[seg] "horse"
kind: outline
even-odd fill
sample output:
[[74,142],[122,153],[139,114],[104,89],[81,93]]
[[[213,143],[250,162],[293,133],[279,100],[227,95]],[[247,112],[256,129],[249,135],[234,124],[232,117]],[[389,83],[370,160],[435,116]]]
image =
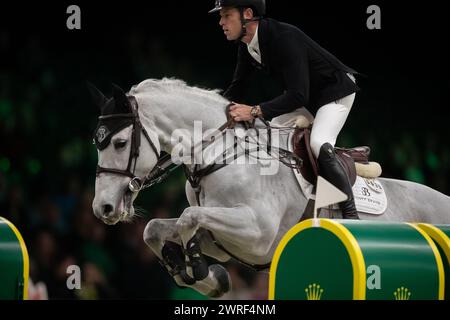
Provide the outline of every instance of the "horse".
[[[190,287],[208,297],[217,298],[232,290],[229,272],[221,265],[233,258],[257,270],[267,271],[278,244],[287,231],[297,224],[308,202],[295,178],[291,167],[279,164],[279,159],[272,158],[250,163],[250,161],[234,162],[211,171],[193,186],[191,180],[186,181],[185,191],[189,205],[176,219],[153,219],[148,222],[142,238],[181,288]],[[189,138],[184,140],[180,138],[195,134],[197,121],[201,121],[203,132],[216,132],[227,120],[226,109],[230,102],[223,98],[218,91],[189,86],[182,80],[165,78],[160,80],[149,79],[133,86],[127,94],[119,86],[114,86],[112,97],[107,98],[96,88],[92,89],[92,94],[102,113],[95,135],[98,152],[98,166],[95,184],[95,197],[92,205],[95,216],[110,225],[130,220],[135,214],[133,203],[142,188],[143,179],[156,169],[162,153],[171,154],[181,145],[192,149]],[[379,178],[387,195],[388,205],[383,215],[360,214],[361,219],[441,224],[450,223],[450,197],[426,186],[412,182],[392,179]],[[181,162],[189,172],[200,166],[181,157]],[[278,169],[270,174],[262,174],[261,168],[271,166]],[[205,256],[214,258],[218,262],[208,265]],[[288,139],[281,139],[280,148],[287,147]],[[250,159],[249,154],[244,154],[241,159]],[[176,138],[172,137],[175,131],[181,132]],[[342,217],[338,213],[334,218]]]

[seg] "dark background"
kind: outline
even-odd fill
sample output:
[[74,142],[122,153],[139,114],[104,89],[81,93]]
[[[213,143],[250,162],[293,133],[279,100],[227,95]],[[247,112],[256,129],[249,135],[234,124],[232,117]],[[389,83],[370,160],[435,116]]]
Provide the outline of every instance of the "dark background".
[[[187,204],[183,194],[184,180],[180,171],[168,181],[141,195],[138,204],[146,210],[145,217],[130,225],[107,227],[96,221],[91,211],[97,154],[91,142],[98,111],[89,98],[85,83],[89,80],[108,93],[112,82],[126,89],[148,78],[176,77],[185,80],[189,85],[225,89],[232,77],[236,55],[235,45],[226,41],[218,24],[218,15],[207,15],[214,1],[125,2],[119,3],[78,1],[70,2],[8,3],[0,6],[0,214],[14,222],[22,232],[30,251],[32,280],[46,282],[50,298],[176,298],[178,292],[142,242],[142,231],[150,217],[177,217]],[[372,160],[383,164],[383,176],[415,181],[449,194],[450,160],[447,107],[450,88],[447,41],[449,37],[446,12],[441,2],[431,1],[415,4],[405,1],[388,2],[372,1],[345,2],[289,1],[268,1],[268,16],[297,26],[346,64],[368,76],[357,80],[362,89],[338,141],[339,146],[369,145],[372,149]],[[261,298],[265,279],[232,264],[238,289],[251,291],[249,298]],[[272,98],[278,89],[264,74],[255,74],[246,103],[256,103]],[[65,287],[65,267],[71,264],[82,265],[85,289],[80,292],[69,292]],[[366,8],[372,4],[380,5],[382,15],[382,30],[368,30]],[[81,30],[68,30],[66,9],[72,3],[81,7]]]

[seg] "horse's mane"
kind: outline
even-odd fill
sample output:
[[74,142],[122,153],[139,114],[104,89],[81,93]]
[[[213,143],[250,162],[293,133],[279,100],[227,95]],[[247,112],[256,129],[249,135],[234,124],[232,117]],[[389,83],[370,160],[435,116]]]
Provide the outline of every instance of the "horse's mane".
[[162,79],[148,79],[132,87],[130,91],[130,95],[149,94],[178,94],[182,93],[196,96],[198,98],[206,100],[212,100],[218,104],[222,105],[227,102],[220,94],[220,89],[207,89],[194,86],[188,86],[185,81],[179,79],[173,78],[164,78]]

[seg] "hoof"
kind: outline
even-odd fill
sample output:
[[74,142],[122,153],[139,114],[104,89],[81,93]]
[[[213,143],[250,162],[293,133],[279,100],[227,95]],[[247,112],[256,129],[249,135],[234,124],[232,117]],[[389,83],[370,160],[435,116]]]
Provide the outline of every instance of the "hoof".
[[214,298],[219,298],[230,291],[231,289],[231,279],[229,274],[227,270],[221,265],[217,264],[214,264],[209,267],[209,269],[213,274],[213,276],[217,279],[218,283],[218,288],[212,291],[208,294],[209,297]]

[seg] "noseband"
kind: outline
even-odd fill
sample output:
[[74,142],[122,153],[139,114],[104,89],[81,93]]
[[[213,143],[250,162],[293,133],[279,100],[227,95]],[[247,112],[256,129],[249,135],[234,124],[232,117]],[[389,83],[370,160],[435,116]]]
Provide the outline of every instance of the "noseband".
[[98,165],[96,172],[97,176],[101,173],[108,173],[130,177],[131,179],[128,185],[129,190],[133,193],[136,193],[143,189],[159,182],[168,174],[165,169],[157,165],[150,174],[143,178],[136,176],[135,173],[136,166],[139,155],[141,143],[141,133],[145,134],[144,135],[158,159],[158,163],[168,156],[161,157],[159,152],[146,130],[142,125],[139,118],[138,109],[138,104],[134,96],[127,96],[131,107],[132,112],[127,114],[117,114],[102,116],[99,117],[99,121],[123,119],[125,121],[132,121],[132,130],[130,154],[128,164],[126,170],[123,170],[111,168],[105,168]]

